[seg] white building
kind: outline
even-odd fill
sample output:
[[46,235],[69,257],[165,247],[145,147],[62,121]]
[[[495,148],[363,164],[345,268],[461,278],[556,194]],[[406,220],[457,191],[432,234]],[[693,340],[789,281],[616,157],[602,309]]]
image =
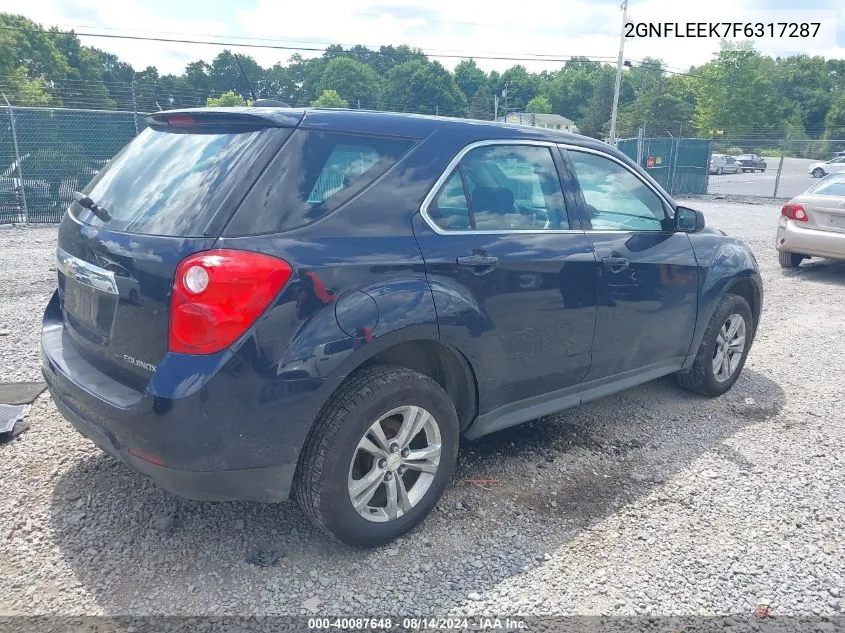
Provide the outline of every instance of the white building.
[[557,114],[550,114],[519,112],[513,112],[504,117],[500,117],[498,121],[512,124],[533,126],[542,128],[559,130],[574,133],[579,133],[574,121]]

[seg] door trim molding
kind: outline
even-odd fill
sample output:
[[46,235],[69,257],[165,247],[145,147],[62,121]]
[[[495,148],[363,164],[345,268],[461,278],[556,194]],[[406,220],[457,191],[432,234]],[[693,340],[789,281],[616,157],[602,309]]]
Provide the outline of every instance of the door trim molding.
[[474,440],[493,432],[501,430],[603,397],[644,383],[675,372],[681,369],[687,357],[680,356],[611,376],[607,376],[528,399],[507,404],[478,417],[465,433],[466,439]]

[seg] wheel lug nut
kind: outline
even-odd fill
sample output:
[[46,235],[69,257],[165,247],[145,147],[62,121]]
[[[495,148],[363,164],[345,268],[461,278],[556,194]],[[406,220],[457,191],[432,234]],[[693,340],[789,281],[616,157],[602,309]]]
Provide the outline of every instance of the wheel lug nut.
[[384,481],[390,481],[392,478],[392,474],[391,472],[387,472],[384,476]]
[[377,464],[379,469],[385,469],[387,464],[386,459],[383,458],[378,460]]
[[394,444],[396,443],[390,445],[390,451],[391,453],[395,453],[399,451],[399,447],[398,444]]
[[405,466],[400,466],[398,470],[398,474],[401,475],[405,474],[406,470],[407,472],[407,467]]
[[405,448],[407,449],[402,450],[401,454],[403,458],[407,458],[408,457],[410,452],[409,449]]

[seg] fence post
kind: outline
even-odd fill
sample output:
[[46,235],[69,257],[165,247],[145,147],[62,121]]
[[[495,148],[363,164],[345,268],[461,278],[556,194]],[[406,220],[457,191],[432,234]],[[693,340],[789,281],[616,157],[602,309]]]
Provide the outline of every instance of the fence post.
[[136,99],[135,90],[135,86],[134,75],[131,82],[131,92],[133,111],[133,119],[135,130],[135,135],[137,136],[139,132],[138,123],[138,116]]
[[782,147],[778,169],[775,182],[773,194],[772,198],[777,198],[777,195],[782,172],[786,149],[788,145],[790,135],[788,134]]
[[22,170],[22,164],[16,132],[16,126],[13,109],[4,92],[3,97],[9,110],[10,124],[17,169],[16,169],[20,186],[21,198],[24,221],[24,225],[28,223],[28,208]]
[[638,129],[637,144],[637,164],[642,166],[643,160],[643,153],[644,127],[640,126]]

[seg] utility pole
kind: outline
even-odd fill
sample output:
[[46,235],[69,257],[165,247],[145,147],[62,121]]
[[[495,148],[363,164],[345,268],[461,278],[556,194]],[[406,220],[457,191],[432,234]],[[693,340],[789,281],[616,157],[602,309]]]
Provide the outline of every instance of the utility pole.
[[507,120],[508,111],[507,102],[508,90],[507,85],[507,83],[505,87],[502,91],[502,96],[504,100],[504,115],[506,122]]
[[616,137],[616,128],[619,96],[621,84],[621,79],[624,60],[625,28],[627,21],[628,0],[623,0],[621,6],[623,13],[623,18],[616,72],[615,85],[609,137],[609,142],[615,145]]
[[495,95],[494,93],[494,121],[498,120],[498,112],[499,96],[497,92]]

